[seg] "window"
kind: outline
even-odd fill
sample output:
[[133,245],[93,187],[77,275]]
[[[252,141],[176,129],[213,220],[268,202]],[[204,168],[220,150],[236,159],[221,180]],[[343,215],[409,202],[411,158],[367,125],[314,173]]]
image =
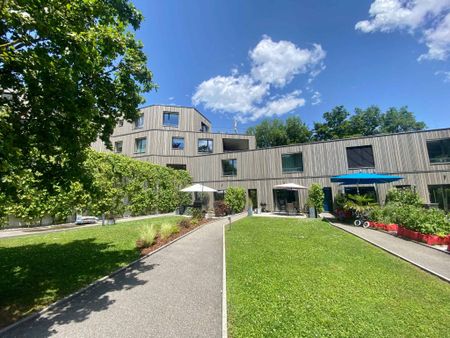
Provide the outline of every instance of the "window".
[[432,185],[428,186],[430,197],[430,202],[433,203],[437,203],[441,209],[445,210],[446,212],[450,211],[450,184],[447,184],[443,185]]
[[441,139],[437,140],[427,141],[427,146],[430,163],[450,163],[450,138],[446,138],[448,139]]
[[201,122],[201,126],[200,131],[203,132],[209,132],[209,128],[205,123]]
[[213,151],[213,140],[211,139],[199,139],[198,142],[198,152],[205,153],[212,153]]
[[224,176],[236,176],[237,174],[237,160],[235,159],[225,159],[227,160],[222,160],[222,171]]
[[371,145],[367,146],[349,147],[346,148],[348,165],[348,169],[363,168],[372,168],[375,166],[373,154],[373,150]]
[[214,195],[214,201],[223,201],[225,196],[225,191],[223,190],[219,190],[213,193]]
[[401,190],[399,189],[411,190],[415,190],[415,187],[413,187],[410,185],[394,185],[395,188]]
[[183,150],[184,148],[184,138],[180,137],[172,137],[172,149],[176,149]]
[[135,141],[135,153],[145,153],[146,151],[147,144],[147,140],[144,136],[144,138],[136,138]]
[[142,128],[144,124],[144,115],[140,115],[134,122],[134,127],[135,129]]
[[302,172],[303,170],[303,164],[302,153],[293,153],[291,154],[283,154],[281,155],[282,161],[282,170],[284,173],[289,172]]
[[118,141],[114,143],[114,152],[117,153],[122,153],[123,143],[123,141]]
[[179,121],[179,113],[177,112],[163,112],[163,126],[176,127],[178,127]]
[[124,122],[123,119],[120,119],[118,122],[118,127],[123,127]]
[[168,164],[166,165],[169,169],[170,168],[178,170],[186,170],[186,164]]

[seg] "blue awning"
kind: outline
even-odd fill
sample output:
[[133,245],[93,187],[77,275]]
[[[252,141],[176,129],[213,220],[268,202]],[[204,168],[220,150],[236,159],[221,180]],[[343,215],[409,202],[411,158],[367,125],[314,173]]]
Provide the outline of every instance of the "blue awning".
[[342,183],[343,185],[368,184],[373,184],[388,183],[396,181],[403,179],[403,177],[371,173],[356,173],[354,174],[350,174],[335,176],[331,178],[331,182]]

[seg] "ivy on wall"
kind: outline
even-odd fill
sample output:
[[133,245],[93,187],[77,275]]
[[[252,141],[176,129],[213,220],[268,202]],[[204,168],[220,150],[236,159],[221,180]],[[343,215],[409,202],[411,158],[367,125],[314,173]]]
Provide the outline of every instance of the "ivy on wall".
[[17,199],[13,201],[0,194],[0,217],[5,224],[9,216],[14,216],[18,218],[25,224],[39,224],[45,216],[51,216],[55,222],[63,222],[69,216],[81,211],[85,214],[96,215],[104,215],[111,218],[121,216],[126,213],[133,215],[141,215],[159,212],[170,212],[183,204],[189,204],[190,200],[189,194],[180,192],[180,189],[191,183],[191,178],[187,171],[168,168],[116,154],[98,152],[88,149],[87,158],[84,164],[88,176],[79,181],[71,182],[66,189],[55,184],[51,190],[37,188],[42,186],[39,182],[39,173],[28,171],[10,175],[7,179],[16,181]]

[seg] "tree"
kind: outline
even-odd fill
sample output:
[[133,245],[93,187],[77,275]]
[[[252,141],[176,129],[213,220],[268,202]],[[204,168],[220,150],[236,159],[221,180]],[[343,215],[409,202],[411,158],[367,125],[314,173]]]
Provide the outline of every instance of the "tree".
[[314,139],[320,141],[336,139],[344,138],[352,135],[351,126],[348,118],[350,114],[343,106],[337,106],[330,112],[325,112],[323,115],[324,123],[315,122],[313,131],[314,135]]
[[409,131],[422,130],[426,128],[426,123],[417,121],[413,113],[409,111],[407,107],[405,106],[399,109],[393,108],[389,108],[388,111],[384,113],[381,119],[381,129],[380,127],[382,133],[394,133],[405,132]]
[[247,134],[255,136],[258,149],[259,148],[264,148],[276,146],[285,145],[288,143],[288,138],[285,127],[282,121],[278,119],[269,120],[265,119],[259,124],[254,127],[252,127],[247,130]]
[[292,144],[303,143],[310,141],[312,134],[305,123],[302,122],[298,116],[291,116],[286,119],[286,132],[288,140],[288,144]]
[[[68,185],[72,178],[80,176],[86,148],[99,137],[110,147],[109,137],[118,120],[123,119],[131,121],[138,116],[138,105],[143,102],[142,93],[155,88],[141,41],[136,40],[132,30],[138,29],[143,17],[129,0],[76,0],[72,1],[42,0],[14,1],[3,0],[1,4],[0,29],[0,142],[3,146],[0,150],[0,174],[5,175],[14,171],[29,170],[40,175],[40,181],[50,185],[56,180]],[[16,156],[5,156],[10,150]],[[0,186],[3,190],[11,187]]]
[[321,185],[317,183],[313,183],[309,189],[307,203],[308,207],[314,207],[316,211],[317,214],[322,212],[323,210],[324,198],[324,194],[323,189]]
[[242,212],[245,206],[246,198],[246,196],[245,189],[241,187],[230,187],[226,189],[225,194],[224,201],[228,208],[234,213]]
[[368,136],[378,134],[380,130],[380,126],[381,122],[382,114],[379,107],[373,105],[364,110],[360,108],[355,108],[355,114],[350,117],[351,134],[355,136]]

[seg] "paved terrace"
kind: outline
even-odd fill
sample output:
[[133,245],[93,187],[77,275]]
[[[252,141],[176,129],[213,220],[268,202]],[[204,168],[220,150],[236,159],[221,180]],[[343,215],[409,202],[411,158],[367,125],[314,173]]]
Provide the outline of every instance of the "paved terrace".
[[335,219],[330,219],[331,223],[335,226],[361,238],[371,243],[420,267],[433,273],[450,282],[450,254],[442,251],[425,246],[415,242],[406,240],[380,231],[344,224],[335,221]]
[[[119,273],[115,276],[30,320],[25,321],[0,335],[4,337],[46,337],[52,335],[60,337],[206,337],[210,338],[222,336],[222,310],[223,226],[229,222],[226,218],[208,224],[191,234],[179,240],[171,245],[140,261],[129,269]],[[243,217],[247,214],[233,216],[233,221]]]

